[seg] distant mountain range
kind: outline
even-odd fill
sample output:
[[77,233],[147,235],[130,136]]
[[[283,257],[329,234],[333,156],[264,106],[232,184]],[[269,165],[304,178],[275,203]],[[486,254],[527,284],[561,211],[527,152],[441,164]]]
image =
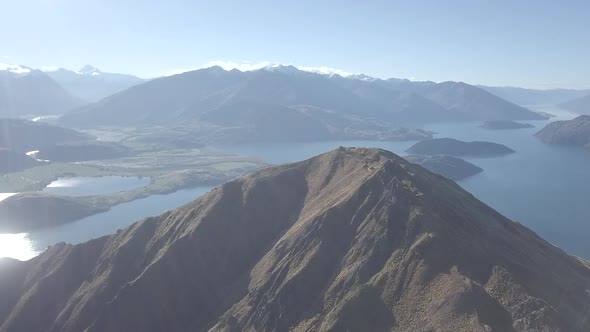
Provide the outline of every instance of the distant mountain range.
[[[324,75],[302,71],[292,66],[275,66],[259,70],[244,72],[236,70],[226,71],[219,67],[213,67],[157,79],[136,86],[98,102],[68,113],[59,120],[63,125],[78,127],[101,126],[121,126],[186,124],[191,122],[220,123],[244,127],[253,127],[252,119],[281,116],[282,112],[275,112],[279,108],[295,110],[309,121],[331,126],[335,123],[352,119],[370,119],[398,126],[447,121],[490,120],[519,120],[542,119],[541,115],[506,101],[477,87],[463,83],[453,82],[436,83],[432,82],[413,82],[405,80],[384,80],[361,77],[346,78],[338,75]],[[249,116],[236,123],[236,114],[243,109],[248,109]]]
[[579,114],[583,114],[590,115],[590,92],[588,92],[588,94],[584,96],[571,100],[560,105],[560,106],[564,108],[575,112]]
[[81,68],[78,72],[62,68],[58,68],[44,69],[47,75],[48,75],[73,95],[87,102],[94,102],[138,84],[145,82],[145,80],[135,76],[131,75],[111,73],[105,73],[92,66],[88,65]]
[[375,149],[341,148],[305,161],[265,169],[230,181],[185,206],[157,217],[149,217],[111,235],[75,245],[59,243],[27,262],[0,258],[0,331],[54,332],[177,331],[235,332],[240,331],[495,331],[564,331],[581,332],[590,331],[590,262],[569,255],[525,227],[501,215],[450,180],[434,174],[387,151]]
[[560,89],[549,89],[545,90],[533,89],[529,89],[517,87],[495,87],[479,85],[479,87],[510,102],[523,106],[546,105],[558,105],[581,97],[586,95],[590,95],[590,90]]
[[85,104],[82,100],[72,95],[47,75],[41,71],[22,66],[12,65],[0,64],[0,117],[18,117],[36,115],[61,114],[67,111]]
[[[244,101],[260,105],[272,103],[281,106],[309,106],[328,111],[339,113],[348,111],[364,117],[378,115],[378,119],[410,124],[429,122],[470,120],[529,120],[540,118],[521,106],[556,105],[581,113],[588,113],[590,90],[553,89],[539,90],[510,87],[475,86],[459,82],[419,82],[400,79],[383,80],[360,74],[343,77],[338,75],[305,71],[292,66],[274,65],[255,71],[241,72],[236,70],[219,72],[221,68],[213,67],[173,76],[156,79],[157,83],[146,85],[150,81],[132,75],[103,72],[93,66],[87,65],[77,71],[54,67],[44,67],[41,71],[18,65],[0,64],[0,116],[17,117],[27,115],[61,114],[88,103],[94,103],[135,86],[143,86],[136,91],[126,93],[103,103],[82,108],[82,112],[94,109],[108,115],[110,108],[120,109],[121,103],[129,106],[130,117],[138,111],[133,108],[141,108],[144,101],[129,101],[130,97],[139,97],[155,102],[148,110],[150,114],[143,114],[137,118],[141,124],[152,122],[198,120],[200,113],[214,110],[226,103],[236,105]],[[277,78],[262,77],[261,72],[290,77],[290,81],[284,80],[279,83],[283,91],[274,91],[264,84],[273,84],[272,80]],[[209,88],[203,80],[212,71],[218,71],[221,80]],[[331,98],[340,98],[341,102],[333,101],[325,102]],[[243,98],[246,93],[253,93],[252,97]],[[325,92],[322,102],[317,96]],[[149,98],[141,95],[145,93],[150,93]],[[391,116],[383,118],[384,113]]]

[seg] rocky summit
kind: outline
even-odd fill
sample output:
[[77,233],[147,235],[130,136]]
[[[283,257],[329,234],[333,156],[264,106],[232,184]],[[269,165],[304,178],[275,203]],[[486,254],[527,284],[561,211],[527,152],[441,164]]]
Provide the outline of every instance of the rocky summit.
[[404,331],[590,331],[590,264],[551,245],[525,227],[501,215],[447,179],[384,150],[356,148],[341,148],[301,162],[268,168],[226,183],[179,209],[141,221],[110,236],[100,238],[78,245],[57,244],[30,261],[0,260],[0,331]]

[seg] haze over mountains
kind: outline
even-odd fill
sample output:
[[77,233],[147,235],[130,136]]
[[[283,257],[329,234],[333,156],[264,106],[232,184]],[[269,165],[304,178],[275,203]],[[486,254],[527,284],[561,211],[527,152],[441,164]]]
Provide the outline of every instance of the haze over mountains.
[[0,117],[17,117],[35,115],[61,114],[76,107],[81,106],[84,102],[68,92],[43,72],[22,66],[0,64]]
[[62,68],[44,68],[45,73],[73,95],[87,102],[96,102],[106,97],[126,89],[132,86],[145,82],[145,80],[135,76],[126,74],[109,73],[103,72],[93,66],[87,65],[78,71],[74,71]]
[[[409,126],[422,123],[447,121],[532,120],[543,118],[521,106],[562,104],[567,108],[582,113],[586,110],[583,97],[590,91],[564,89],[540,90],[506,87],[475,86],[459,82],[419,82],[400,79],[383,80],[360,74],[343,76],[336,74],[305,71],[292,66],[274,65],[257,70],[241,72],[237,70],[226,71],[217,66],[148,81],[131,75],[103,72],[89,65],[77,71],[53,67],[44,67],[41,71],[22,66],[1,64],[0,69],[1,84],[0,89],[0,115],[14,117],[26,115],[63,114],[77,107],[90,103],[65,117],[64,123],[80,126],[87,120],[98,121],[96,125],[109,125],[116,120],[111,115],[117,113],[116,119],[122,125],[134,124],[149,125],[156,123],[182,123],[186,121],[207,121],[205,114],[228,108],[243,108],[242,104],[259,106],[268,110],[274,107],[297,107],[317,124],[322,118],[338,116],[331,121],[342,121],[341,115],[369,118]],[[211,80],[217,80],[215,84],[209,84]],[[124,91],[132,87],[137,89]]]
[[5,331],[275,331],[293,330],[302,331],[587,331],[590,324],[590,269],[588,262],[568,255],[524,227],[500,215],[449,180],[433,174],[385,150],[342,148],[302,162],[269,168],[224,184],[206,195],[174,211],[141,221],[114,234],[77,245],[57,244],[29,262],[0,259],[0,330]]
[[480,87],[506,100],[522,106],[545,105],[558,105],[590,94],[590,90],[562,89],[548,89],[544,90],[534,89],[529,89],[518,87],[497,87],[478,85]]
[[561,104],[560,106],[567,109],[571,110],[579,114],[585,114],[590,115],[590,92],[588,92],[588,94]]
[[[431,82],[415,82],[393,79],[389,80],[346,78],[336,75],[329,76],[301,71],[291,66],[279,66],[255,71],[241,72],[237,70],[226,71],[217,66],[153,80],[134,87],[98,102],[68,113],[60,120],[62,124],[76,127],[93,126],[108,126],[182,124],[201,121],[215,124],[231,120],[235,112],[256,104],[250,118],[267,117],[269,112],[279,107],[291,110],[313,122],[326,124],[341,121],[376,119],[396,126],[430,122],[505,119],[543,119],[541,115],[501,99],[479,88],[464,83],[446,82],[438,84]],[[252,124],[247,122],[240,125],[247,126]]]
[[62,68],[44,68],[40,70],[30,68],[25,66],[6,64],[0,64],[0,117],[19,117],[45,115],[60,115],[72,109],[88,103],[97,101],[103,98],[146,81],[132,75],[105,73],[89,65],[84,67],[77,72]]

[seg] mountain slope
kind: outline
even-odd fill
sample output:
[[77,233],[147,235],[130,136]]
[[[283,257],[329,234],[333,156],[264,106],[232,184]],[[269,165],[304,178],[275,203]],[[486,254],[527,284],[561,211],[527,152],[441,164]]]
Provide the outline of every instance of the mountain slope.
[[110,236],[73,246],[59,243],[28,262],[0,259],[0,331],[286,331],[431,331],[587,331],[590,326],[590,269],[586,263],[545,242],[528,229],[501,216],[453,183],[384,150],[342,148],[302,162],[269,168],[224,184],[197,200],[160,217],[148,218]]
[[20,117],[30,115],[62,114],[70,110],[83,104],[81,100],[71,95],[58,84],[43,72],[23,67],[16,66],[21,70],[0,70],[0,117]]
[[582,97],[575,99],[571,100],[560,105],[562,107],[580,114],[590,114],[590,94],[589,94]]
[[537,120],[544,119],[544,117],[523,107],[514,104],[496,96],[480,88],[461,82],[444,82],[437,84],[430,82],[417,82],[410,84],[407,82],[400,84],[399,81],[390,81],[396,88],[404,88],[419,94],[450,110],[458,113],[464,115],[465,119],[476,120]]
[[146,81],[136,76],[131,75],[111,73],[106,73],[101,71],[96,68],[87,65],[77,72],[62,68],[56,70],[46,71],[46,74],[66,89],[69,93],[83,100],[90,102],[96,102],[106,97],[134,86]]
[[24,153],[20,153],[7,149],[0,147],[0,174],[18,171],[36,166],[42,164],[42,163],[28,156]]
[[202,122],[202,114],[212,112],[227,105],[252,104],[262,105],[261,109],[285,109],[293,107],[311,107],[334,113],[342,117],[354,116],[365,120],[370,119],[399,126],[410,124],[465,120],[530,119],[540,119],[540,115],[505,101],[481,89],[462,83],[447,82],[441,84],[405,81],[401,84],[395,84],[391,81],[351,79],[336,75],[328,76],[300,71],[293,67],[276,67],[248,72],[226,71],[219,67],[213,67],[157,79],[137,86],[67,114],[60,120],[62,124],[75,127],[92,126],[104,126],[168,125],[181,123]]
[[8,149],[20,152],[27,152],[35,150],[40,150],[44,147],[67,143],[82,142],[91,141],[95,139],[94,137],[69,129],[38,122],[15,119],[0,119],[0,148]]

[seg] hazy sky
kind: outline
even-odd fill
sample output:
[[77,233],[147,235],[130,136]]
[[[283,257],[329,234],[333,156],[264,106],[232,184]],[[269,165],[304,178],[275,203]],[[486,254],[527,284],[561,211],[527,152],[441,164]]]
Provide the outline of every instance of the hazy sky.
[[0,62],[21,64],[36,67],[53,65],[76,69],[88,63],[106,71],[130,73],[145,77],[157,76],[178,68],[195,68],[215,60],[257,63],[264,61],[307,66],[326,66],[383,78],[394,77],[439,81],[452,80],[493,85],[512,85],[542,88],[555,87],[590,88],[590,0],[450,0],[364,1],[332,0],[247,1],[131,0],[0,0],[1,15],[0,24]]

